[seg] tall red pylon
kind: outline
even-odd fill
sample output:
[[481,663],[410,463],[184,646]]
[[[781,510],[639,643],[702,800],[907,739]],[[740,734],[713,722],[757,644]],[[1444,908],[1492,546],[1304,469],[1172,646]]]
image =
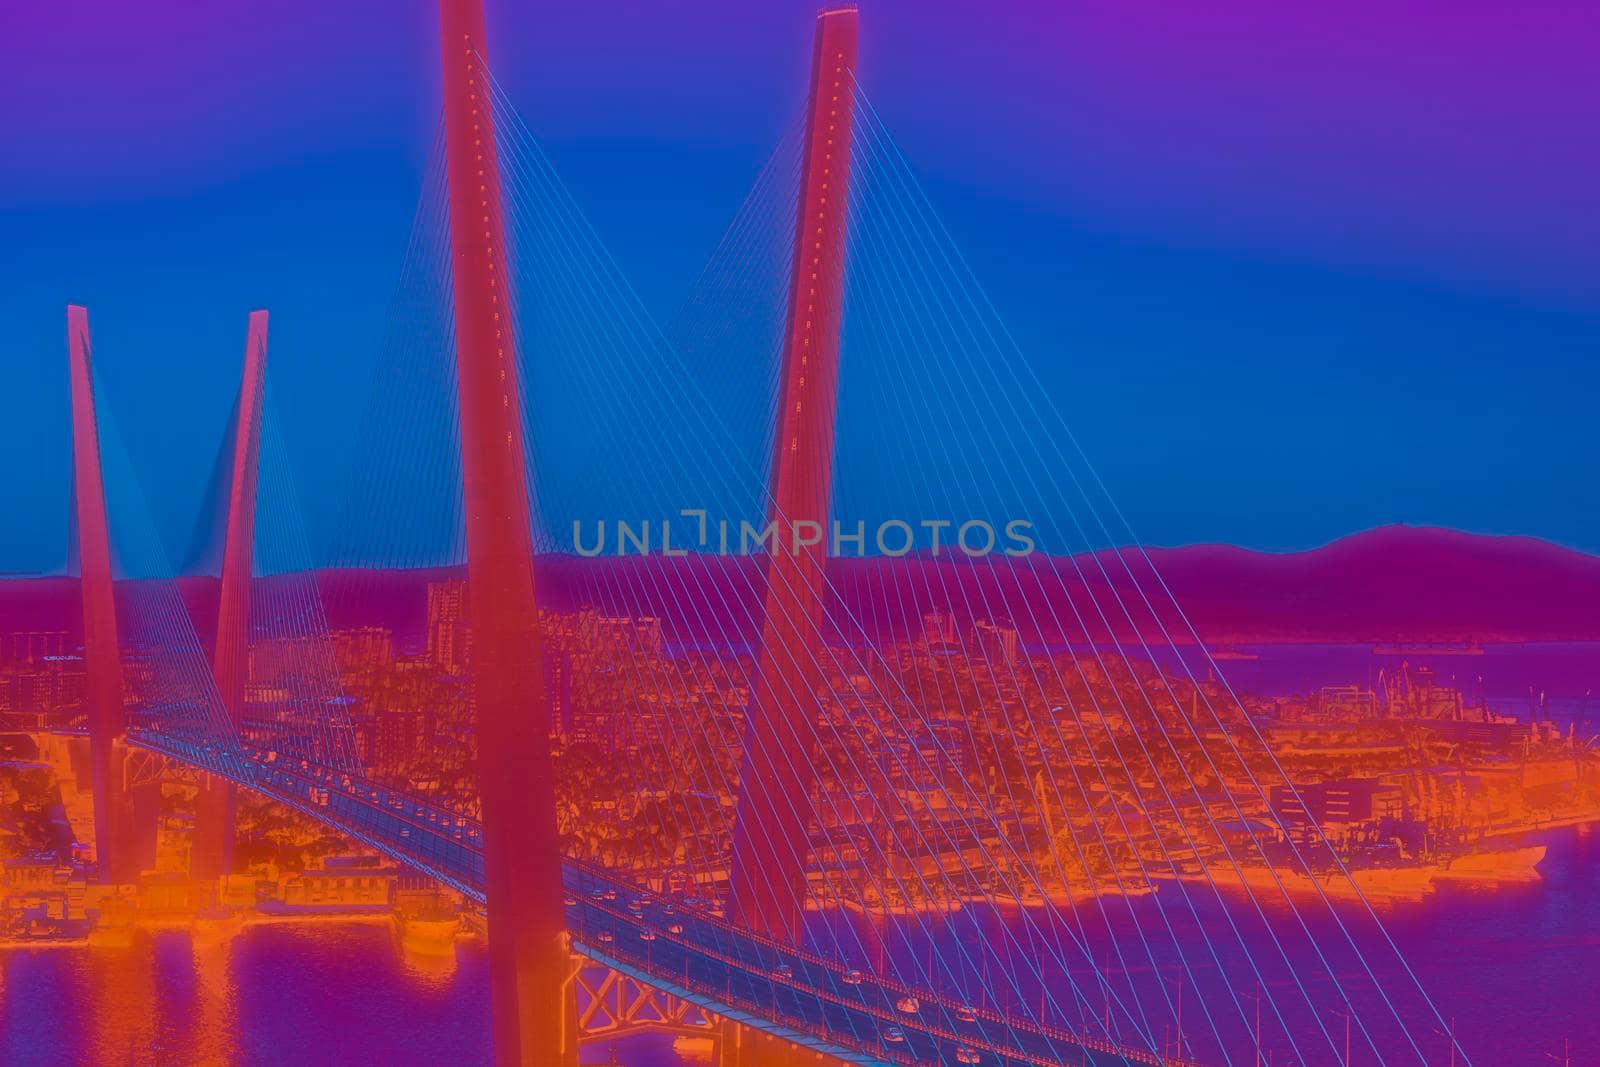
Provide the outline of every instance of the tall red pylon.
[[102,882],[131,883],[138,875],[139,859],[133,843],[131,803],[123,786],[120,747],[126,725],[109,534],[93,382],[91,350],[87,308],[69,304],[67,318],[73,441],[75,515],[82,605],[96,851],[99,878]]
[[[225,710],[235,730],[242,732],[248,664],[251,578],[269,312],[259,309],[249,315],[244,361],[232,439],[226,525],[213,665],[213,674]],[[217,777],[204,784],[199,795],[191,870],[193,877],[209,879],[232,872],[235,791],[231,783]]]
[[496,138],[481,0],[441,0],[441,39],[459,408],[467,543],[471,650],[483,823],[495,1057],[497,1064],[548,1067],[576,1063],[576,1011],[566,992],[569,963],[547,700],[544,691],[515,343],[513,338]]
[[844,286],[858,10],[853,5],[825,8],[817,17],[799,206],[770,489],[774,542],[767,559],[763,630],[745,733],[731,872],[731,910],[740,922],[771,936],[798,939],[803,911],[808,840],[809,795],[815,779],[812,744],[820,674],[823,577],[831,491],[840,327]]

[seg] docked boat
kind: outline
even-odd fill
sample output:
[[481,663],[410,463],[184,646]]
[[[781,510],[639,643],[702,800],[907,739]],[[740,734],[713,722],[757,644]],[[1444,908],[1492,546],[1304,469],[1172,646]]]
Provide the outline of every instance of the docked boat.
[[434,890],[402,890],[397,893],[393,914],[405,950],[423,956],[445,956],[453,954],[456,938],[462,928],[462,918],[458,907],[441,892]]
[[1498,882],[1533,881],[1539,878],[1538,866],[1546,856],[1548,846],[1540,844],[1525,846],[1464,852],[1446,859],[1441,865],[1436,877],[1448,880]]
[[1307,866],[1304,858],[1320,860],[1315,846],[1306,846],[1309,857],[1297,856],[1282,846],[1269,849],[1271,864],[1245,863],[1211,862],[1205,869],[1205,876],[1218,886],[1318,894],[1334,897],[1417,898],[1431,891],[1438,864],[1413,856],[1395,842],[1367,844],[1342,851],[1338,863],[1319,861],[1314,869]]
[[1373,647],[1373,654],[1383,656],[1485,656],[1485,648],[1477,642],[1427,644],[1405,644],[1397,643],[1380,644]]
[[1418,898],[1430,893],[1437,868],[1432,865],[1416,863],[1400,866],[1347,868],[1344,872],[1331,868],[1309,873],[1303,870],[1270,867],[1258,865],[1234,867],[1228,864],[1215,864],[1206,869],[1206,878],[1221,887],[1342,897],[1395,898]]

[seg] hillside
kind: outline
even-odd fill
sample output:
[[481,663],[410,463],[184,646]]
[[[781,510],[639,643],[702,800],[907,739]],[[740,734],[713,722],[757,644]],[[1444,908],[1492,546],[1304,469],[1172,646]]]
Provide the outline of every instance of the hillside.
[[[868,631],[889,634],[913,632],[923,612],[958,604],[957,618],[1010,617],[1027,636],[1051,639],[1103,639],[1108,633],[1185,640],[1183,622],[1162,598],[1157,572],[1207,643],[1295,641],[1533,641],[1600,640],[1600,558],[1527,537],[1496,537],[1428,527],[1389,526],[1348,536],[1311,551],[1278,554],[1215,544],[1149,550],[1150,565],[1133,549],[1067,558],[1034,556],[1014,565],[956,558],[842,559],[830,561],[829,575],[842,603]],[[592,605],[609,614],[657,614],[679,639],[750,639],[759,610],[757,560],[703,557],[681,559],[544,557],[539,560],[540,601],[558,611]],[[404,645],[420,641],[427,581],[462,573],[458,567],[426,570],[324,572],[317,577],[327,618],[334,628],[368,624],[389,626]],[[62,578],[0,580],[0,634],[37,630],[78,631],[76,582]],[[215,613],[215,579],[184,578],[183,595],[203,635]],[[139,582],[118,587],[124,612],[150,600]],[[304,583],[303,577],[270,580]]]

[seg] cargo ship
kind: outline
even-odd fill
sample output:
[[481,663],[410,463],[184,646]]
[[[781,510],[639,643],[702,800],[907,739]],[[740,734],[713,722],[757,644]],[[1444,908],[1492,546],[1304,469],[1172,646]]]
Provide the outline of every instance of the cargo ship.
[[[1335,864],[1324,846],[1312,844],[1303,845],[1298,856],[1287,845],[1267,845],[1265,863],[1258,854],[1243,862],[1212,861],[1204,867],[1203,878],[1221,887],[1324,895],[1334,897],[1416,898],[1428,894],[1439,867],[1435,862],[1410,854],[1398,841],[1363,845],[1341,851]],[[1307,864],[1307,858],[1317,861],[1314,867]]]
[[[1540,876],[1537,869],[1548,849],[1542,844],[1496,848],[1486,847],[1413,856],[1396,842],[1389,845],[1368,845],[1340,854],[1340,867],[1328,862],[1309,872],[1301,860],[1288,855],[1271,857],[1271,866],[1260,863],[1234,865],[1226,862],[1207,864],[1203,876],[1220,886],[1258,890],[1318,893],[1334,897],[1368,897],[1380,899],[1413,898],[1427,895],[1439,881],[1499,883],[1536,881]],[[1321,846],[1306,846],[1304,852],[1313,853]]]

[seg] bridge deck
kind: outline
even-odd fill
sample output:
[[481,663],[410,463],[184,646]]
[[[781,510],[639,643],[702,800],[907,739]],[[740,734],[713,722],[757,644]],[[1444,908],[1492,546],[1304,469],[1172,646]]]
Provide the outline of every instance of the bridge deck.
[[[1079,1063],[1087,1067],[1194,1067],[1181,1061],[967,1005],[752,934],[715,915],[656,896],[589,864],[566,862],[568,928],[580,953],[708,1010],[848,1062],[901,1064],[978,1062],[998,1065]],[[231,750],[135,728],[129,742],[223,776],[262,795],[288,805],[457,890],[478,903],[484,900],[482,833],[474,821],[358,778],[257,749]],[[916,998],[915,1011],[901,1010],[905,997]]]

